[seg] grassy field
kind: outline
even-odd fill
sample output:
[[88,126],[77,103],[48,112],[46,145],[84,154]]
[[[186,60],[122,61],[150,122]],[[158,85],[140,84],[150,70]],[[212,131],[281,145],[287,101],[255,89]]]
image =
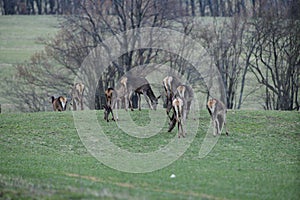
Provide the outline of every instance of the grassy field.
[[46,38],[52,36],[57,32],[58,20],[53,16],[0,16],[0,64],[15,64],[23,62],[27,60],[37,51],[43,49],[43,45],[36,43],[38,37]]
[[[209,121],[208,115],[204,110],[200,117],[200,126],[196,132],[196,136],[188,149],[180,158],[170,165],[162,169],[148,173],[135,174],[122,172],[109,168],[90,155],[78,136],[74,124],[72,112],[56,113],[52,112],[5,114],[0,114],[0,199],[134,199],[277,199],[299,199],[300,193],[300,158],[300,112],[258,111],[229,111],[228,116],[228,126],[230,130],[230,137],[222,135],[213,149],[205,158],[200,159],[198,152],[205,136]],[[109,139],[120,148],[135,152],[145,152],[152,151],[167,143],[173,138],[177,138],[175,129],[172,133],[167,133],[167,124],[162,128],[159,134],[146,139],[138,139],[130,136],[120,130],[115,122],[104,123],[102,112],[98,112],[99,123]],[[142,126],[146,125],[141,121],[149,121],[148,110],[130,113],[133,120]],[[177,178],[169,178],[174,173]],[[88,115],[90,111],[83,111]],[[183,142],[186,138],[177,142]]]
[[[0,16],[0,78],[1,82],[5,77],[10,77],[13,75],[14,71],[13,65],[24,62],[29,60],[32,55],[36,52],[41,50],[45,47],[41,44],[37,44],[37,40],[39,37],[46,38],[54,35],[58,30],[58,20],[53,16]],[[0,104],[7,103],[6,99],[0,96]]]

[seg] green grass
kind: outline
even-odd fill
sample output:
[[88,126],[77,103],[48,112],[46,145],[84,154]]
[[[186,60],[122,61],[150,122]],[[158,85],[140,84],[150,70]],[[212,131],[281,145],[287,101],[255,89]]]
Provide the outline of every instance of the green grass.
[[57,27],[58,23],[57,18],[50,16],[1,16],[0,19],[0,64],[15,64],[23,62],[29,59],[31,55],[38,51],[43,49],[43,45],[36,43],[38,37],[42,37],[46,38],[54,35],[58,31]]
[[[222,135],[213,149],[205,158],[201,159],[197,156],[205,136],[209,121],[208,114],[204,110],[200,118],[200,125],[196,136],[184,155],[170,165],[162,169],[148,173],[134,174],[117,171],[106,166],[90,155],[82,143],[77,133],[74,124],[72,112],[59,112],[4,114],[0,114],[0,198],[9,199],[152,199],[298,199],[300,195],[299,189],[300,185],[299,172],[300,140],[299,136],[300,124],[300,112],[258,111],[229,111],[228,116],[229,137]],[[134,152],[146,152],[153,151],[165,145],[173,138],[177,138],[175,129],[172,133],[167,133],[167,124],[163,127],[160,133],[147,139],[134,138],[121,131],[114,122],[104,123],[102,112],[98,112],[99,123],[110,140],[121,148]],[[139,112],[133,112],[129,114],[135,122],[142,126],[147,125],[141,121],[149,121],[148,110],[143,110]],[[172,173],[177,176],[173,179],[169,178]],[[184,142],[184,138],[178,142]]]
[[[19,16],[16,15],[12,16],[0,16],[0,78],[1,82],[4,78],[10,78],[15,73],[13,65],[28,61],[33,54],[43,49],[45,47],[41,44],[37,43],[37,39],[40,37],[43,38],[47,38],[55,35],[58,30],[58,21],[56,17],[52,16]],[[0,97],[0,104],[9,103],[4,97]]]

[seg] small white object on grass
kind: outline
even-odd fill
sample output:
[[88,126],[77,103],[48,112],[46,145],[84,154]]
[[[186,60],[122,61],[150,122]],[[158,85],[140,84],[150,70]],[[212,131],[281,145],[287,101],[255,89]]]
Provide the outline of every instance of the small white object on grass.
[[169,177],[171,178],[175,178],[176,177],[175,174],[173,174]]

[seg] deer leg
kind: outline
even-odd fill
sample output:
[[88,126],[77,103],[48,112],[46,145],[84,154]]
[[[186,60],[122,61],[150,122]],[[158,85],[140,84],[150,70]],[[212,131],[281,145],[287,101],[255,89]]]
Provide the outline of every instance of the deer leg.
[[124,96],[125,104],[125,110],[128,111],[128,95],[126,95]]
[[187,118],[187,111],[186,107],[183,107],[182,119],[184,123],[185,122]]
[[215,118],[212,117],[211,119],[212,121],[211,122],[213,129],[213,135],[216,136],[216,122]]
[[133,103],[132,98],[133,92],[130,92],[129,96],[128,97],[130,104],[129,102],[130,106],[129,104],[131,111],[134,111],[133,107]]
[[138,95],[138,106],[140,112],[141,110],[141,97],[139,93]]
[[228,135],[229,137],[229,134],[226,123],[226,115],[224,115],[224,125],[227,137]]
[[83,110],[83,98],[81,96],[80,100],[81,110]]
[[109,122],[109,118],[108,120],[109,116],[109,107],[107,105],[103,105],[104,113],[104,121],[105,119],[108,123]]
[[191,105],[191,101],[188,101],[187,104],[187,108],[186,119],[187,119],[190,111]]
[[219,135],[220,133],[220,127],[219,129],[220,124],[217,118],[215,120],[216,131],[216,135]]
[[186,132],[184,126],[185,122],[183,122],[185,121],[181,122],[181,125],[183,137],[187,136],[186,135]]
[[172,117],[170,117],[169,127],[168,132],[171,132],[176,125],[176,120],[177,120],[175,116],[175,113],[173,113]]
[[170,120],[171,120],[170,113],[170,112],[172,108],[172,103],[171,99],[167,99],[167,107],[166,112]]
[[178,136],[179,139],[181,135],[180,130],[180,124],[178,120],[176,120],[177,122]]
[[115,99],[117,100],[114,100],[112,105],[115,109],[116,113],[116,118],[114,118],[114,121],[118,120],[118,107],[119,99]]
[[183,127],[184,127],[183,123],[181,123],[182,134],[184,138],[186,135],[185,131]]
[[151,109],[152,111],[153,109],[153,107],[149,101],[149,99],[146,93],[146,92],[147,91],[143,92],[143,94],[148,105]]
[[115,121],[114,112],[113,114],[113,109],[111,108],[110,107],[112,115],[112,120]]
[[76,107],[76,102],[73,98],[72,105],[73,103],[73,109],[75,112],[77,108]]

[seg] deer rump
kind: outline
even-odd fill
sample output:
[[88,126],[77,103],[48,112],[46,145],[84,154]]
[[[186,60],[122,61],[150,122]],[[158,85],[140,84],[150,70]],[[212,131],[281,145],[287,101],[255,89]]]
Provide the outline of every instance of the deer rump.
[[66,110],[67,102],[67,98],[66,98],[62,96],[57,97],[59,98],[55,98],[53,95],[51,98],[53,109],[55,111],[64,111]]

